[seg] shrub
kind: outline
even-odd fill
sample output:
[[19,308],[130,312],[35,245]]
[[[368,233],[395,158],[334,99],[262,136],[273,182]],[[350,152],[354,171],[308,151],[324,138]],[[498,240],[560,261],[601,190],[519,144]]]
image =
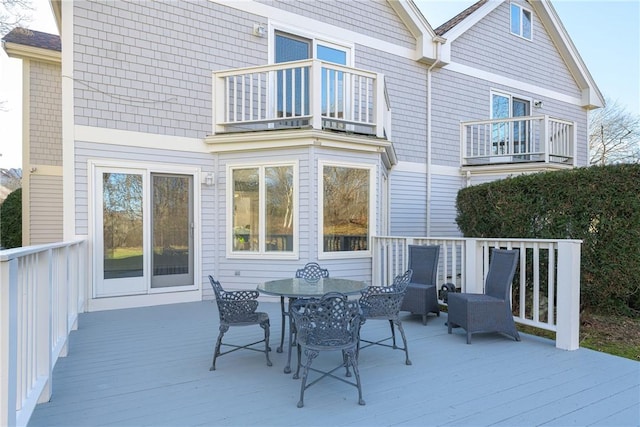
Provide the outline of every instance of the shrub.
[[8,249],[22,246],[22,190],[19,188],[8,195],[4,202],[0,206],[0,246]]
[[622,165],[596,166],[563,171],[547,172],[525,175],[466,188],[460,191],[457,198],[457,224],[466,237],[497,237],[567,239],[582,239],[581,262],[581,305],[603,314],[640,314],[640,203],[640,165]]

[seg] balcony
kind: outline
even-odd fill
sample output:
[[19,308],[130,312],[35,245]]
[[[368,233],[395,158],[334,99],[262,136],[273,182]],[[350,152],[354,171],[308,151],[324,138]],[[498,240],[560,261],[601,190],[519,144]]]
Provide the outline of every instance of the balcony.
[[223,71],[213,72],[213,131],[215,135],[229,133],[306,128],[325,130],[390,139],[390,109],[382,74],[357,69],[317,60],[304,60],[291,62]]
[[558,119],[543,115],[490,120],[462,122],[460,126],[462,161],[462,166],[472,166],[506,164],[539,163],[549,165],[573,167],[577,165],[576,160],[576,126],[574,122]]

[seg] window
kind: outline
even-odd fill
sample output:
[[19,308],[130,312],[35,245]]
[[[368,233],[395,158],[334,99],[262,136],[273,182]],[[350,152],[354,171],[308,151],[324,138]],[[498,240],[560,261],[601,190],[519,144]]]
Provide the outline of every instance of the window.
[[[508,121],[492,124],[492,137],[493,155],[520,153],[526,153],[530,151],[530,122],[525,120],[521,121],[508,120]],[[491,119],[510,119],[516,117],[524,117],[530,115],[530,101],[522,99],[506,94],[496,92],[492,92],[491,97]]]
[[511,33],[530,40],[532,39],[532,16],[531,11],[525,9],[515,3],[511,3]]
[[229,172],[231,187],[229,191],[231,198],[229,205],[231,209],[230,217],[230,230],[228,244],[233,254],[293,254],[296,218],[294,198],[295,164],[277,165],[243,166],[230,167]]
[[320,189],[322,212],[319,219],[322,239],[320,243],[320,252],[325,255],[334,254],[343,256],[345,252],[352,252],[360,254],[364,251],[369,251],[369,238],[373,221],[373,167],[321,163],[319,168],[321,172],[320,183]]
[[[318,59],[323,61],[341,65],[349,65],[350,59],[350,49],[345,47],[314,39],[306,38],[282,32],[275,32],[274,63],[280,63],[308,59]],[[277,109],[276,113],[278,117],[298,117],[308,115],[310,111],[309,100],[309,70],[304,68],[277,71]],[[343,118],[345,110],[344,90],[345,80],[344,72],[329,68],[323,68],[322,75],[322,91],[321,95],[322,111],[325,116]]]

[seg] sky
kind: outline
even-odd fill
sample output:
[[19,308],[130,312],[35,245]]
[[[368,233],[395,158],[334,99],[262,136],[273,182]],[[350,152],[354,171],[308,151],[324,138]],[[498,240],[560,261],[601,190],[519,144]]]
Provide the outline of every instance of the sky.
[[[553,5],[561,19],[564,26],[604,97],[616,102],[630,113],[640,115],[640,0],[552,0]],[[8,111],[0,111],[0,168],[21,168],[21,60],[8,58],[4,50],[0,48],[0,100],[6,100],[4,107]],[[474,3],[476,0],[414,0],[434,29]],[[29,27],[34,30],[57,34],[57,30],[48,0],[31,0],[36,9]]]

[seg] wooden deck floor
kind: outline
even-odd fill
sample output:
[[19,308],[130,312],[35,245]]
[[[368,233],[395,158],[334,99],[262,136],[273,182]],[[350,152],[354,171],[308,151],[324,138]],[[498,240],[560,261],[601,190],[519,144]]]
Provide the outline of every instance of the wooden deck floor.
[[[365,406],[358,406],[356,389],[336,380],[323,380],[306,391],[304,408],[297,408],[300,382],[283,373],[287,355],[271,352],[273,367],[267,367],[263,353],[242,351],[218,359],[216,371],[209,372],[218,323],[215,302],[204,302],[81,314],[78,330],[71,334],[69,356],[59,360],[53,375],[53,395],[51,401],[37,406],[29,425],[40,426],[342,426],[506,425],[511,426],[555,425],[640,426],[640,363],[585,349],[569,352],[556,349],[551,341],[524,334],[520,343],[495,334],[475,335],[471,345],[467,345],[462,329],[447,335],[445,314],[438,318],[430,316],[427,327],[417,317],[406,316],[403,321],[408,338],[412,366],[405,365],[403,352],[377,346],[364,349],[359,356]],[[272,349],[276,348],[280,329],[279,304],[264,301],[260,307],[271,315]],[[363,326],[362,333],[365,337],[385,336],[388,331],[388,322],[370,321]],[[229,336],[260,339],[259,327],[231,328]],[[337,363],[341,355],[320,355],[318,361]]]

